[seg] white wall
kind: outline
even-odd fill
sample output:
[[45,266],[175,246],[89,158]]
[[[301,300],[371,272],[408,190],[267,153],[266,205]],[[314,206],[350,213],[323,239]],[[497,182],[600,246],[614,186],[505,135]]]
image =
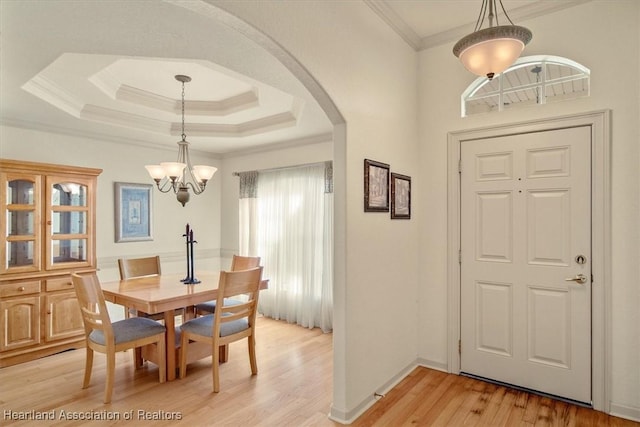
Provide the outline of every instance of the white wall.
[[[336,311],[334,329],[334,387],[333,416],[340,419],[350,419],[374,400],[373,393],[381,390],[416,360],[418,262],[418,225],[422,220],[417,138],[417,55],[363,2],[346,1],[342,2],[213,2],[241,17],[271,37],[300,62],[326,91],[346,121],[346,147],[336,140],[337,164],[346,166],[345,182],[335,182],[346,191],[345,251],[344,269],[345,282],[337,281],[334,293]],[[392,171],[412,176],[412,190],[415,195],[411,221],[389,220],[389,213],[363,213],[363,162],[365,158],[390,163]]]
[[[640,152],[638,84],[640,48],[640,7],[638,2],[617,0],[605,2],[596,1],[523,23],[531,28],[535,36],[525,54],[550,54],[569,57],[593,69],[591,98],[523,110],[459,119],[459,95],[473,79],[451,54],[451,44],[416,54],[362,2],[214,2],[251,23],[290,53],[326,91],[346,121],[346,143],[336,139],[333,156],[343,170],[335,171],[346,200],[343,235],[337,241],[346,255],[335,294],[340,330],[335,336],[333,416],[348,420],[373,401],[373,392],[381,391],[419,358],[446,366],[446,247],[446,132],[606,108],[613,109],[613,281],[612,285],[613,343],[612,408],[636,414],[640,407],[640,335],[638,318],[640,258]],[[98,215],[99,219],[98,254],[101,259],[114,259],[122,254],[177,253],[181,247],[177,240],[187,220],[212,242],[199,237],[202,250],[237,249],[237,227],[219,227],[235,214],[225,206],[232,202],[237,180],[230,173],[250,169],[261,161],[261,155],[225,159],[213,186],[185,212],[171,196],[154,193],[156,241],[152,242],[113,244],[113,181],[149,182],[142,164],[159,161],[171,153],[126,146],[127,157],[119,155],[123,145],[111,143],[97,147],[88,139],[1,127],[1,157],[60,163],[71,157],[73,164],[106,169],[99,181]],[[412,220],[390,221],[388,214],[363,213],[363,158],[390,163],[392,171],[412,176]],[[188,43],[189,55],[214,60],[215,54]],[[159,42],[156,52],[144,53],[161,55],[165,46]],[[623,50],[620,39],[630,46]],[[327,146],[318,150],[326,154]]]
[[[152,195],[153,203],[153,241],[115,243],[114,206],[114,182],[124,182],[148,184],[154,183],[144,168],[144,164],[156,164],[162,161],[173,161],[177,155],[177,144],[175,150],[162,150],[74,136],[2,126],[0,130],[0,157],[12,159],[98,168],[104,169],[98,178],[97,195],[97,222],[96,251],[98,259],[99,276],[102,281],[118,279],[117,258],[160,254],[164,272],[181,272],[185,268],[185,250],[183,234],[187,222],[193,227],[196,240],[196,268],[217,270],[220,251],[220,215],[221,181],[217,173],[210,182],[205,192],[198,196],[192,195],[184,209],[172,194],[162,194],[154,188]],[[191,151],[192,161],[220,167],[220,160]]]
[[[434,48],[420,53],[420,162],[424,172],[424,191],[421,195],[430,206],[447,206],[447,132],[605,109],[612,109],[612,281],[611,285],[612,341],[611,409],[613,413],[640,419],[640,319],[638,314],[640,303],[640,289],[638,285],[640,250],[640,111],[639,83],[640,69],[640,1],[594,1],[549,15],[518,23],[532,29],[534,39],[525,50],[525,55],[547,54],[568,57],[591,69],[591,97],[516,110],[460,118],[460,94],[474,79],[450,52],[453,44]],[[423,216],[420,247],[425,266],[420,288],[419,355],[437,366],[446,366],[447,358],[446,322],[447,288],[446,230],[447,214],[446,209],[427,209]]]

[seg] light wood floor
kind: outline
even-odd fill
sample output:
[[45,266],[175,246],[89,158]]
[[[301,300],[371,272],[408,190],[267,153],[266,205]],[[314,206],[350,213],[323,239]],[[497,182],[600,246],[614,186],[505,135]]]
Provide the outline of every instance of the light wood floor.
[[[83,349],[71,351],[0,370],[0,426],[112,426],[254,426],[340,426],[328,419],[332,396],[332,335],[265,318],[258,318],[257,338],[258,375],[252,378],[245,344],[241,342],[231,345],[229,362],[221,366],[221,393],[212,394],[210,359],[204,359],[189,366],[186,379],[158,384],[157,368],[151,363],[139,370],[134,370],[130,351],[118,354],[113,401],[108,405],[102,404],[105,366],[103,355],[96,354],[91,385],[87,390],[81,390],[85,353]],[[412,373],[357,420],[353,426],[399,426],[403,425],[452,426],[465,425],[488,426],[640,426],[635,423],[584,408],[458,376],[424,368],[416,368]],[[7,416],[7,410],[17,414],[56,412],[54,421],[12,420]],[[69,415],[120,416],[120,421],[61,420],[62,411]],[[165,420],[142,419],[138,411],[142,411],[145,417],[163,416]],[[176,412],[181,419],[166,420]],[[131,411],[133,416],[129,422],[123,419]]]
[[357,427],[368,426],[536,426],[573,426],[577,427],[590,426],[640,426],[638,423],[607,415],[601,412],[505,387],[499,386],[465,377],[419,367],[402,381],[352,424]]
[[[133,366],[131,351],[117,353],[116,374],[112,404],[103,405],[105,362],[104,355],[95,353],[91,386],[84,391],[81,387],[84,369],[85,349],[73,350],[0,370],[0,426],[97,426],[116,425],[139,426],[149,425],[166,426],[331,426],[338,425],[327,419],[332,399],[332,335],[265,318],[259,318],[257,326],[257,346],[258,376],[251,376],[246,341],[230,344],[230,361],[220,366],[221,393],[212,394],[211,359],[207,358],[189,365],[186,378],[159,384],[157,367],[149,362],[137,372]],[[46,412],[55,410],[56,422],[12,421],[6,417],[6,411],[23,412]],[[78,421],[60,420],[61,410],[71,414],[120,414],[121,421]],[[180,414],[181,420],[162,421],[144,420],[138,417],[138,410],[167,417],[174,411]],[[133,421],[125,421],[121,418],[133,410]]]

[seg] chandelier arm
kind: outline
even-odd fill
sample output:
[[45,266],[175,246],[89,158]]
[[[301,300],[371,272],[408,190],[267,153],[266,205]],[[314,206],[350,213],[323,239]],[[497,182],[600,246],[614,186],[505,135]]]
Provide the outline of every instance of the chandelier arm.
[[186,187],[191,189],[195,195],[198,195],[205,191],[205,185],[199,183],[195,184],[191,182],[184,182],[181,184]]
[[175,183],[170,180],[166,178],[165,178],[161,180],[154,180],[156,181],[157,189],[162,193],[167,193],[172,190],[175,194],[176,188],[176,187]]
[[474,32],[479,30],[481,28],[484,21],[485,15],[486,17],[487,2],[493,1],[491,0],[483,0],[482,7],[481,5],[481,10],[477,19],[476,24],[474,31]]
[[507,19],[511,24],[511,25],[515,25],[510,18],[507,13],[503,5],[502,0],[500,0],[500,4],[504,14]]

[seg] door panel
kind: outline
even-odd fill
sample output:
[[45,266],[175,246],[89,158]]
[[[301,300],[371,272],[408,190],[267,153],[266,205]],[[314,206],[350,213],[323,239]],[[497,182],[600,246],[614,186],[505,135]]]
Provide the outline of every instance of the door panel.
[[[591,214],[590,127],[580,127],[470,141],[461,143],[461,371],[583,402],[591,402]],[[585,283],[566,281],[582,273],[587,279]],[[579,265],[576,255],[584,255],[587,262]]]
[[482,282],[477,282],[476,287],[477,302],[476,311],[476,348],[481,351],[507,356],[512,356],[513,352],[513,332],[511,320],[513,311],[512,302],[513,302],[511,284]]

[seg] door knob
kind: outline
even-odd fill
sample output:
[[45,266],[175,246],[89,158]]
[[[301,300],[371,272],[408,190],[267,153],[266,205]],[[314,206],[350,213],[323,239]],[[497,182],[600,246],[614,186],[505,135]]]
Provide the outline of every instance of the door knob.
[[587,279],[587,277],[583,274],[579,274],[574,277],[570,278],[565,278],[565,281],[574,281],[578,283],[582,284],[586,283]]

